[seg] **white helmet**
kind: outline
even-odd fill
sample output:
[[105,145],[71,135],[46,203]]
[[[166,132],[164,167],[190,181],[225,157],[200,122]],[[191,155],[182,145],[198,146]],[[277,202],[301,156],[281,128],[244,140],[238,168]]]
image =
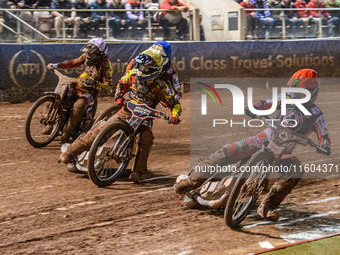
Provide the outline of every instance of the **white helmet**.
[[90,65],[94,65],[95,64],[101,59],[106,56],[107,56],[108,51],[106,42],[101,38],[95,38],[90,40],[82,47],[81,51],[85,52],[87,54],[87,58],[86,63]]

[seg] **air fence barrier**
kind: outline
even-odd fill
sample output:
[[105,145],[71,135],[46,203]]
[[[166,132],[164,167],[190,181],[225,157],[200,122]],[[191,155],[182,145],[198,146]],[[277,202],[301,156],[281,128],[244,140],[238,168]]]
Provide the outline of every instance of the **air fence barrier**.
[[[222,42],[198,42],[172,43],[172,65],[178,73],[180,81],[187,83],[192,78],[238,78],[242,77],[257,78],[282,78],[286,82],[293,73],[302,68],[311,68],[317,70],[322,78],[340,77],[340,40],[323,39],[325,40],[269,41],[244,41]],[[21,94],[25,95],[38,94],[45,90],[52,90],[57,83],[57,79],[55,75],[47,70],[46,65],[50,63],[56,63],[79,57],[83,43],[59,44],[1,44],[0,49],[1,60],[0,65],[0,101],[5,101],[12,97],[12,101]],[[108,43],[108,55],[113,67],[113,81],[116,85],[119,79],[123,75],[130,60],[144,50],[151,46],[152,42],[137,43]],[[67,75],[75,77],[82,72],[83,66],[63,72]]]

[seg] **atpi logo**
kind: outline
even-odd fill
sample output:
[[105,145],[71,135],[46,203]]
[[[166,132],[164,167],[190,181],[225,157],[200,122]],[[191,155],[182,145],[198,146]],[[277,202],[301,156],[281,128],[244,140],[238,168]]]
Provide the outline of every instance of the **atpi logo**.
[[26,51],[22,50],[14,55],[11,60],[9,66],[9,71],[10,77],[14,84],[19,87],[28,88],[34,88],[40,85],[44,80],[46,76],[47,71],[46,67],[46,63],[43,57],[37,52],[33,50]]
[[[283,87],[281,90],[281,115],[287,115],[287,105],[294,105],[305,115],[311,115],[311,113],[302,105],[308,102],[311,98],[311,94],[308,90],[303,88]],[[219,94],[217,93],[216,89],[226,89],[232,94],[233,106],[233,115],[244,115],[245,103],[245,98],[243,93],[241,89],[234,85],[228,84],[215,84],[214,87],[204,83],[198,82],[213,91],[219,100],[222,107],[222,101]],[[247,101],[248,107],[251,112],[256,115],[262,116],[271,114],[277,109],[278,93],[278,88],[274,87],[272,89],[272,105],[270,109],[264,110],[259,110],[254,108],[253,103],[253,88],[248,86],[247,93]],[[214,97],[211,92],[204,88],[198,87],[206,93],[201,95],[201,115],[207,115],[207,94],[211,97],[216,105],[217,105],[216,101]],[[296,94],[300,94],[298,93],[305,95],[298,98],[292,98],[287,95]]]

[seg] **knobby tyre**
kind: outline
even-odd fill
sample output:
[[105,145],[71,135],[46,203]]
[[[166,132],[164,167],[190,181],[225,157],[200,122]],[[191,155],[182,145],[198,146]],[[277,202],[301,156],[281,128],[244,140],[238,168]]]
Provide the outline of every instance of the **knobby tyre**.
[[250,211],[255,204],[265,185],[267,181],[268,173],[263,172],[261,166],[268,166],[274,160],[272,152],[263,151],[253,157],[247,165],[251,169],[255,169],[254,168],[259,170],[251,171],[245,171],[241,172],[231,192],[226,205],[225,210],[224,216],[225,224],[229,227],[234,228],[239,227],[239,224],[243,221]]
[[[25,127],[25,132],[27,141],[34,147],[38,148],[43,147],[47,145],[52,142],[57,135],[60,127],[60,109],[56,108],[58,101],[54,96],[47,95],[40,98],[34,103],[30,109],[26,120]],[[54,126],[49,134],[43,134],[43,130],[47,124]]]
[[88,163],[88,175],[92,182],[98,186],[108,186],[115,182],[127,167],[131,158],[134,141],[129,138],[132,132],[125,122],[118,121],[112,123],[103,129],[98,135],[93,142],[89,152]]

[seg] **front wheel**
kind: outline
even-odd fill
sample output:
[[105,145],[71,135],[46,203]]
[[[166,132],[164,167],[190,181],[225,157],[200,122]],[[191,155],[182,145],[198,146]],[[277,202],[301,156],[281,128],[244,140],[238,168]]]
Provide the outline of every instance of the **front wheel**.
[[274,158],[272,152],[263,151],[251,158],[249,163],[245,165],[244,171],[241,172],[237,180],[229,197],[225,208],[224,219],[226,225],[232,228],[238,227],[240,223],[244,220],[256,202],[258,198],[266,184],[268,175],[269,173],[263,171],[263,166],[268,166],[273,162]]
[[95,139],[90,149],[88,159],[88,173],[89,177],[93,183],[99,186],[108,186],[115,182],[127,167],[133,155],[132,154],[134,143],[134,137],[130,128],[124,122],[113,122],[101,131]]
[[25,132],[27,141],[34,147],[43,147],[47,145],[52,142],[58,133],[60,126],[61,112],[58,106],[59,100],[52,96],[48,95],[40,98],[34,103],[30,109],[26,120],[25,127]]
[[106,109],[105,110],[102,114],[101,114],[95,119],[94,124],[98,122],[98,121],[105,120],[105,121],[109,119],[112,116],[118,112],[122,107],[123,106],[115,104],[111,106]]

